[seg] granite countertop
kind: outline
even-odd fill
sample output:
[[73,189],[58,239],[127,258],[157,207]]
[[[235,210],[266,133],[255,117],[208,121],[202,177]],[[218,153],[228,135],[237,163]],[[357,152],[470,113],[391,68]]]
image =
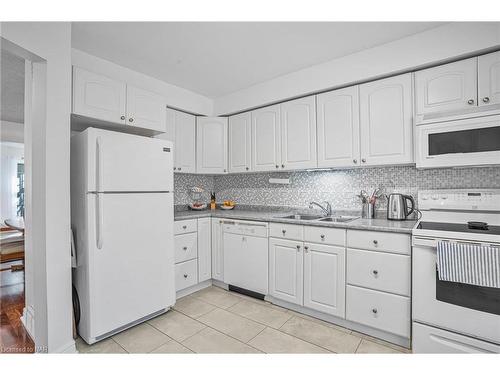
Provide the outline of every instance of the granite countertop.
[[[366,219],[359,218],[346,223],[341,223],[323,222],[315,220],[306,220],[286,219],[282,216],[298,213],[297,209],[282,209],[276,208],[262,209],[238,207],[232,210],[226,210],[218,209],[214,210],[196,211],[184,210],[175,212],[174,216],[174,220],[182,220],[209,217],[270,222],[316,226],[379,231],[411,234],[416,222],[415,220],[397,221],[388,220],[384,218]],[[356,214],[344,212],[334,212],[335,215],[346,215],[359,216],[359,213]]]

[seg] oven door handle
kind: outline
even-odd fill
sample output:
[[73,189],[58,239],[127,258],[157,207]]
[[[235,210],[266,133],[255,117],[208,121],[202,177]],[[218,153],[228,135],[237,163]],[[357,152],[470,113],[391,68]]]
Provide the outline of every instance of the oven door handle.
[[434,248],[437,246],[437,242],[438,242],[436,239],[413,236],[413,246],[418,247],[425,247]]

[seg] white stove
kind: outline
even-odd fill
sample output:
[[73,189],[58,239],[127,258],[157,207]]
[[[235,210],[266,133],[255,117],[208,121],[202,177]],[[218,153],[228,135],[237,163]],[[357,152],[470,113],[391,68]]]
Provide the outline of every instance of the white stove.
[[413,351],[417,353],[470,353],[493,352],[500,353],[500,289],[483,287],[458,283],[439,281],[436,270],[436,248],[439,241],[458,242],[497,247],[500,246],[500,189],[456,189],[454,190],[436,190],[420,191],[418,197],[418,206],[423,214],[412,232],[413,249],[412,254],[413,300],[412,313],[413,327],[412,342]]

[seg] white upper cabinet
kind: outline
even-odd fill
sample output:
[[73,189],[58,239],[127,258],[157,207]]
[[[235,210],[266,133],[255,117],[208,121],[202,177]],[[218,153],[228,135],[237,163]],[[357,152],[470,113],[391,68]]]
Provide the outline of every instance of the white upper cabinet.
[[484,55],[478,57],[478,104],[481,106],[495,104],[500,104],[500,51]]
[[343,318],[345,317],[345,247],[319,245],[306,243],[304,246],[304,306],[336,316]]
[[110,122],[125,124],[126,118],[126,83],[117,81],[101,75],[93,73],[77,67],[73,67],[73,107],[72,112],[76,114]]
[[361,165],[406,164],[413,162],[412,111],[412,90],[411,73],[409,73],[360,85],[360,115]]
[[166,133],[165,133],[157,137],[170,140],[174,142],[174,172],[189,173],[196,173],[196,116],[179,111],[167,108],[167,116]]
[[315,95],[287,102],[281,104],[280,112],[281,116],[281,169],[298,169],[315,168],[317,164],[316,139],[316,112]]
[[244,113],[229,117],[229,171],[230,173],[251,171],[251,113],[249,112]]
[[251,151],[252,167],[253,171],[266,171],[275,170],[281,167],[281,141],[280,118],[280,105],[274,105],[268,107],[262,108],[251,112],[252,128],[251,127],[252,147]]
[[197,173],[220,174],[227,173],[228,149],[227,150],[228,132],[228,119],[225,117],[197,117],[197,151],[196,155],[197,161]]
[[472,58],[415,72],[416,112],[417,115],[422,115],[430,113],[455,111],[469,108],[477,105],[477,58]]
[[159,95],[127,84],[127,118],[126,123],[129,125],[155,130],[159,132],[166,132],[166,100]]
[[317,129],[318,167],[341,167],[356,166],[360,164],[359,115],[359,90],[358,86],[354,86],[320,94],[316,96],[317,106]]

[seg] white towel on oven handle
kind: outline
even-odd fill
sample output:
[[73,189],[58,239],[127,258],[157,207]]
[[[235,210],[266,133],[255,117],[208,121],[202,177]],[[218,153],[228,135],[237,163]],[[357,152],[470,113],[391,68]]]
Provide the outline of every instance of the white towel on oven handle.
[[500,247],[467,243],[446,241],[438,241],[437,246],[437,264],[439,280],[468,284],[486,287],[500,288]]

